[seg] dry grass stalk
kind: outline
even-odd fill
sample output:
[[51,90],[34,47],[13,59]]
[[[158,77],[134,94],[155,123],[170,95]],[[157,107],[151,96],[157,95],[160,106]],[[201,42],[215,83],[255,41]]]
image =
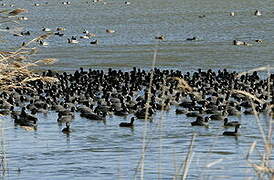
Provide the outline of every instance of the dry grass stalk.
[[[41,77],[37,74],[34,73],[28,68],[42,63],[47,64],[51,64],[57,61],[56,60],[56,59],[51,58],[34,61],[29,60],[29,56],[38,51],[37,50],[36,48],[27,48],[27,46],[34,42],[45,39],[49,37],[50,37],[51,33],[47,33],[37,37],[33,39],[26,43],[25,44],[24,46],[19,48],[15,51],[11,52],[12,51],[1,51],[0,54],[0,86],[1,84],[0,90],[10,91],[13,88],[26,88],[28,87],[24,87],[27,82],[38,80],[45,81],[43,82],[49,83],[56,82],[57,79],[49,77]],[[16,12],[18,11],[14,11],[14,13]]]
[[250,97],[250,98],[255,100],[262,104],[266,103],[265,102],[265,101],[259,99],[255,96],[245,91],[237,90],[233,89],[235,90],[232,90],[232,93],[237,93],[242,94],[248,97]]
[[21,82],[21,83],[25,83],[25,84],[30,82],[33,81],[38,81],[38,80],[48,83],[53,83],[58,81],[58,79],[53,77],[31,77],[33,78],[29,77],[27,78],[22,81]]
[[170,79],[178,81],[178,88],[181,89],[185,91],[192,92],[193,90],[191,86],[188,86],[190,85],[186,82],[188,81],[186,81],[182,78],[176,77],[170,77],[166,79],[169,80]]
[[245,74],[251,73],[257,71],[267,71],[269,69],[274,69],[274,67],[271,67],[265,66],[263,67],[255,68],[245,72],[240,73],[235,77],[238,78],[242,76],[243,75],[247,75]]
[[194,145],[195,139],[197,135],[194,133],[192,137],[191,142],[188,149],[188,153],[184,161],[181,165],[173,178],[174,179],[178,179],[175,177],[179,177],[181,173],[181,171],[183,171],[182,174],[181,179],[186,179],[191,161],[194,155],[193,151],[193,147]]
[[16,9],[8,13],[8,15],[13,16],[15,16],[22,13],[27,12],[27,11],[28,10],[19,8],[17,9]]
[[46,59],[42,59],[35,62],[35,64],[41,63],[46,64],[52,64],[56,62],[58,60],[54,58],[48,58]]
[[212,162],[207,164],[206,167],[209,168],[223,161],[223,159],[220,159],[216,160]]
[[[145,115],[145,122],[143,134],[143,140],[142,147],[141,160],[140,165],[141,163],[140,172],[140,179],[143,180],[144,178],[144,163],[145,159],[146,145],[147,127],[147,123],[149,106],[151,95],[151,90],[153,79],[154,74],[154,70],[152,70],[150,75],[150,79],[148,92],[148,96],[147,101],[145,105],[146,110]],[[157,53],[157,46],[154,51],[152,66],[152,69],[154,69],[156,61]]]
[[274,169],[270,167],[269,168],[270,164],[269,163],[271,155],[272,147],[272,142],[271,144],[272,136],[272,125],[270,121],[271,128],[270,126],[269,128],[270,133],[268,133],[268,137],[267,138],[264,132],[264,131],[260,122],[260,118],[259,118],[258,114],[255,109],[255,105],[251,98],[250,101],[251,99],[252,109],[253,109],[257,124],[259,128],[264,144],[264,154],[262,155],[262,159],[260,164],[257,164],[253,162],[249,159],[250,154],[253,152],[256,147],[256,142],[253,143],[250,148],[248,153],[247,154],[246,158],[249,163],[253,168],[259,177],[262,174],[268,174],[268,175],[273,177],[274,171]]

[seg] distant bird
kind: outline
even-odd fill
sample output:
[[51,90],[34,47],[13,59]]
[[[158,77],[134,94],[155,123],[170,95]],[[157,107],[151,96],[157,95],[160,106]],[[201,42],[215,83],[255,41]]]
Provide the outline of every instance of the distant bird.
[[29,36],[30,35],[30,31],[25,31],[27,32],[21,32],[20,34],[24,36]]
[[156,36],[155,39],[161,40],[165,40],[165,39],[164,35],[159,35],[161,36]]
[[70,127],[70,125],[67,121],[66,126],[66,127],[62,129],[62,132],[66,134],[67,134],[71,132]]
[[254,13],[255,16],[261,16],[263,14],[258,10],[257,9]]
[[79,41],[75,39],[69,39],[68,37],[67,41],[68,39],[68,43],[72,44],[76,44],[80,42]]
[[262,43],[264,41],[261,39],[256,39],[255,42]]
[[131,122],[129,123],[123,122],[118,125],[121,127],[132,127],[135,125],[133,124],[135,119],[133,116],[131,119]]
[[57,27],[56,30],[59,31],[64,31],[66,29],[62,27]]
[[106,32],[109,33],[114,33],[115,31],[116,30],[106,29]]
[[235,12],[230,12],[230,16],[235,16]]
[[84,35],[79,37],[82,39],[89,39],[90,37],[86,35]]
[[88,30],[84,29],[83,33],[86,34],[90,33],[89,32]]
[[191,37],[193,38],[188,38],[185,40],[190,41],[194,41],[199,39],[196,37]]
[[50,32],[51,30],[51,29],[44,27],[43,26],[42,31],[46,32]]
[[50,43],[40,40],[39,43],[41,46],[48,46],[49,44]]
[[226,117],[224,120],[224,126],[228,127],[229,126],[236,127],[234,126],[241,125],[238,121],[234,121],[228,122],[228,120]]
[[236,125],[235,128],[234,132],[230,131],[226,131],[222,134],[225,136],[238,136],[239,134],[238,135],[238,130],[240,126],[241,125]]
[[98,40],[94,40],[96,41],[91,41],[90,44],[98,44]]
[[57,32],[53,34],[61,37],[65,34],[58,32]]
[[193,126],[208,126],[209,124],[209,119],[210,121],[209,117],[205,117],[205,119],[204,119],[200,116],[198,116],[196,120],[197,121],[191,122],[192,127]]

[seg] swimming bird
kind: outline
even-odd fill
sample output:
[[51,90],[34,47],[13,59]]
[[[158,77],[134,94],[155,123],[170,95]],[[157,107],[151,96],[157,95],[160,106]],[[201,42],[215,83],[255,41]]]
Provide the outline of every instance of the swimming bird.
[[64,31],[66,29],[63,27],[57,27],[56,30],[59,31]]
[[192,126],[208,126],[209,122],[209,117],[205,117],[205,119],[202,119],[204,118],[200,116],[198,117],[197,117],[196,121],[192,122],[191,123]]
[[254,13],[255,16],[261,16],[263,14],[258,10],[257,9]]
[[90,44],[98,44],[98,40],[94,40],[96,41],[91,41]]
[[79,37],[82,39],[89,39],[90,37],[86,35],[84,35]]
[[67,41],[68,39],[68,43],[72,44],[76,44],[80,42],[79,41],[75,39],[72,39],[68,38]]
[[44,27],[43,26],[42,31],[46,32],[50,32],[51,30],[51,29]]
[[64,33],[60,33],[59,31],[53,34],[61,37],[65,34]]
[[49,44],[50,43],[40,40],[39,43],[41,46],[48,46]]
[[189,38],[185,39],[188,41],[193,41],[198,40],[198,38],[194,36],[195,37]]
[[165,40],[165,36],[163,35],[159,35],[161,36],[156,36],[155,39],[160,40]]
[[109,33],[114,33],[115,31],[116,30],[106,29],[106,32]]
[[238,135],[238,130],[240,127],[239,123],[238,125],[235,126],[235,128],[234,132],[232,131],[226,131],[222,134],[225,136],[238,136],[239,134]]
[[228,127],[229,126],[236,127],[234,126],[241,125],[238,121],[234,121],[228,122],[228,118],[225,118],[224,121],[224,126]]
[[133,124],[135,119],[136,118],[132,117],[130,123],[123,122],[118,125],[121,127],[132,127],[135,125]]
[[66,127],[62,129],[62,132],[66,134],[67,134],[71,132],[70,127],[70,125],[67,121],[66,126]]

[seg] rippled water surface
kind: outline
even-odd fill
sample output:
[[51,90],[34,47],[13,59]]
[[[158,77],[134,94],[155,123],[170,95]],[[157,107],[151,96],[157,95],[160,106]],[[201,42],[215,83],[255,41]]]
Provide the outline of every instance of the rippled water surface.
[[[58,27],[65,27],[65,35],[61,37],[53,36],[48,39],[49,46],[40,48],[39,52],[31,58],[38,59],[48,57],[57,58],[58,62],[53,67],[41,66],[42,70],[49,68],[60,71],[74,71],[80,67],[105,69],[112,67],[126,71],[135,66],[142,68],[150,68],[152,62],[154,49],[157,49],[157,55],[156,66],[163,69],[178,69],[184,71],[193,71],[199,68],[206,69],[210,68],[214,69],[227,68],[231,70],[244,71],[257,67],[268,65],[273,65],[274,33],[274,1],[268,0],[261,1],[251,0],[240,1],[204,0],[132,0],[128,6],[122,0],[107,0],[95,3],[87,0],[72,0],[70,5],[62,5],[61,1],[51,0],[46,5],[44,1],[16,0],[2,0],[7,6],[0,9],[13,9],[8,6],[13,3],[15,7],[28,9],[28,13],[23,14],[30,19],[19,24],[1,24],[1,30],[7,26],[14,27],[21,27],[31,32],[31,36],[16,37],[11,34],[1,32],[1,49],[13,48],[20,45],[24,41],[30,40],[43,33],[41,27],[47,27],[54,30]],[[14,127],[12,119],[8,117],[0,117],[5,123],[5,134],[6,150],[9,168],[14,169],[20,168],[21,172],[10,171],[6,179],[133,179],[141,154],[145,121],[137,120],[134,129],[119,128],[118,124],[123,121],[128,121],[131,117],[123,118],[115,116],[107,118],[105,123],[87,120],[77,115],[72,125],[73,132],[68,136],[63,134],[56,121],[57,117],[56,113],[51,112],[46,115],[39,114],[39,123],[37,131],[27,131],[18,127]],[[258,149],[263,150],[262,140],[254,116],[231,117],[231,120],[240,120],[242,124],[239,138],[221,136],[225,129],[220,122],[212,122],[209,128],[191,127],[190,122],[194,120],[183,115],[175,115],[175,107],[162,114],[162,130],[158,125],[161,119],[161,112],[157,113],[152,124],[148,121],[147,128],[149,145],[146,152],[145,161],[145,179],[171,179],[185,160],[193,132],[198,135],[194,143],[193,156],[188,175],[188,179],[237,179],[256,178],[255,174],[245,160],[245,156],[250,146],[254,141],[258,141]],[[66,39],[75,36],[80,37],[84,28],[97,35],[89,40],[80,40],[80,44],[68,44]],[[231,42],[235,39],[249,42],[253,46],[233,46]],[[163,34],[167,38],[163,41],[158,41],[153,38]],[[256,9],[261,10],[263,15],[259,17],[253,15]],[[207,168],[207,165],[216,160],[221,160],[217,164]],[[99,45],[92,45],[88,42],[98,39]],[[106,33],[105,29],[112,29],[117,32],[111,34]],[[194,36],[198,37],[197,41],[185,40]],[[236,13],[235,17],[228,16],[231,11]],[[255,43],[255,39],[262,39],[263,43]],[[261,118],[264,123],[267,117],[262,115]],[[251,157],[258,160],[257,154]],[[40,4],[37,8],[34,3]],[[204,18],[198,17],[205,14]],[[140,177],[138,171],[136,177]]]

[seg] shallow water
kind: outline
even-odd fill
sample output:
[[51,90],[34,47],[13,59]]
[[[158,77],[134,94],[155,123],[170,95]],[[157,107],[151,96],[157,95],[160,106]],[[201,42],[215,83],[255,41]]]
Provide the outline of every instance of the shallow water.
[[[161,68],[188,71],[211,68],[215,70],[222,68],[239,71],[245,71],[255,67],[269,65],[273,66],[273,60],[274,2],[269,0],[259,2],[254,0],[242,1],[189,0],[183,1],[145,0],[132,1],[130,5],[126,5],[120,0],[106,0],[107,4],[87,2],[87,0],[71,1],[72,5],[62,5],[60,1],[51,0],[47,6],[42,2],[36,1],[42,5],[35,8],[33,1],[26,0],[14,1],[0,1],[8,5],[15,4],[15,8],[25,8],[30,11],[24,15],[30,19],[26,21],[20,21],[20,25],[14,24],[2,24],[1,29],[8,25],[12,27],[21,26],[32,32],[31,36],[15,37],[11,34],[2,33],[1,39],[6,40],[0,44],[1,49],[12,48],[43,33],[41,30],[43,26],[53,29],[57,27],[66,27],[64,38],[54,36],[48,39],[49,47],[41,47],[37,55],[31,57],[36,59],[53,57],[59,60],[54,66],[43,66],[39,68],[44,70],[49,68],[60,71],[73,71],[80,67],[88,68],[105,69],[112,67],[124,70],[128,70],[135,66],[142,68],[150,68],[152,62],[154,49],[157,49],[157,57],[156,66]],[[56,121],[57,117],[56,113],[50,113],[45,116],[40,114],[38,130],[30,132],[15,126],[10,118],[0,117],[5,123],[5,138],[8,163],[10,169],[20,168],[22,172],[9,171],[7,179],[109,179],[133,179],[137,165],[141,155],[143,132],[145,122],[141,120],[136,121],[135,129],[119,128],[118,124],[122,121],[127,121],[131,117],[121,118],[116,116],[108,117],[106,123],[87,120],[78,116],[72,124],[73,132],[68,136],[63,134]],[[210,128],[191,127],[190,122],[194,120],[183,115],[175,115],[174,108],[163,114],[162,132],[157,125],[160,119],[160,111],[154,118],[154,123],[148,123],[148,139],[151,139],[145,156],[145,179],[171,179],[186,157],[193,132],[198,134],[194,144],[194,154],[189,171],[189,179],[242,179],[257,177],[245,160],[245,156],[251,144],[256,140],[260,151],[263,149],[262,141],[254,116],[241,116],[242,127],[238,138],[221,136],[224,129],[221,122],[212,122]],[[79,37],[84,29],[94,33],[99,41],[99,45],[89,45],[90,40],[80,40],[80,44],[68,44],[67,39],[74,35]],[[254,46],[233,46],[231,42],[235,39],[251,42]],[[219,159],[223,160],[212,167],[205,168],[207,164]],[[166,41],[158,41],[153,38],[162,34],[166,36]],[[262,10],[263,16],[257,17],[252,15],[256,9]],[[199,41],[185,41],[194,36],[198,36]],[[116,33],[106,34],[105,29],[114,29]],[[264,39],[263,43],[255,43],[254,39]],[[228,16],[231,11],[237,12],[235,17]],[[258,152],[250,158],[258,159]],[[207,15],[203,18],[199,18],[200,15]],[[234,117],[230,120],[240,120]],[[263,123],[265,117],[261,115]]]

